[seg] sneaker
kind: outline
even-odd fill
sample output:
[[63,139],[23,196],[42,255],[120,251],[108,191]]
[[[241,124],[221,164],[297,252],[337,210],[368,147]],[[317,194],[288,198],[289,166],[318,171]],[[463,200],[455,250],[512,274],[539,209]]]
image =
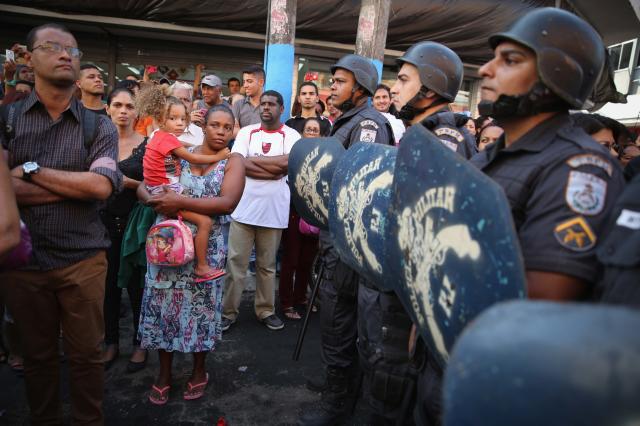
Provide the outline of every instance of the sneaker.
[[271,330],[280,330],[284,328],[284,323],[274,314],[271,315],[261,320],[262,323],[266,325],[266,327],[270,329]]
[[235,320],[232,320],[226,317],[222,317],[221,325],[222,327],[222,331],[227,331],[235,322]]

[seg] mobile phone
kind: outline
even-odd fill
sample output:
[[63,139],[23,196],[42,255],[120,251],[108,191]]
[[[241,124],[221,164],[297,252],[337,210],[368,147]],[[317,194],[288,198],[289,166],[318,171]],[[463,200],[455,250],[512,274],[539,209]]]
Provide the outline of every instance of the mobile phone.
[[157,66],[150,65],[146,67],[149,74],[157,72]]
[[9,61],[15,61],[15,55],[13,51],[8,49],[5,52],[6,60]]
[[204,117],[205,113],[206,115],[207,110],[208,109],[204,108],[199,110],[200,114]]

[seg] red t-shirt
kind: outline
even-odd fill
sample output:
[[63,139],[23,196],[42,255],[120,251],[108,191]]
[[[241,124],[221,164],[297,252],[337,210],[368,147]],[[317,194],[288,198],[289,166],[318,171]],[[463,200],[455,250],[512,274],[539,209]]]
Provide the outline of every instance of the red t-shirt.
[[146,146],[146,151],[143,160],[143,174],[146,185],[150,186],[154,186],[178,183],[181,171],[180,163],[180,159],[172,155],[172,151],[183,146],[175,135],[158,129]]

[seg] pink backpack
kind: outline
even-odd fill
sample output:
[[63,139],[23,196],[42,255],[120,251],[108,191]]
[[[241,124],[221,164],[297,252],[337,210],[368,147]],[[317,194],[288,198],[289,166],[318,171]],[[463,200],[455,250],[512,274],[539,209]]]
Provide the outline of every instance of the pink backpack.
[[146,242],[146,254],[147,260],[150,264],[174,267],[186,264],[194,259],[194,245],[192,232],[179,215],[178,220],[172,219],[163,221],[151,227],[147,235]]

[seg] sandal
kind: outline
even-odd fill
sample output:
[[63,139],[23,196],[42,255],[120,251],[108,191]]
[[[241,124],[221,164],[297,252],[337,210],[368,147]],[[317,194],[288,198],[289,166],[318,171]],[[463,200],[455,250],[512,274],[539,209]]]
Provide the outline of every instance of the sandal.
[[168,399],[168,393],[171,387],[168,385],[162,388],[160,388],[154,384],[152,386],[152,390],[149,396],[149,401],[155,405],[163,405],[167,403]]
[[290,307],[283,310],[284,314],[285,317],[290,320],[301,320],[302,318],[298,312],[296,311],[294,307]]
[[223,270],[211,270],[210,272],[204,275],[196,275],[196,277],[194,281],[196,283],[201,283],[210,281],[223,276],[227,273]]
[[207,372],[205,381],[194,385],[187,381],[187,389],[184,391],[183,396],[184,400],[195,400],[201,398],[204,394],[204,392],[209,380],[209,375]]

